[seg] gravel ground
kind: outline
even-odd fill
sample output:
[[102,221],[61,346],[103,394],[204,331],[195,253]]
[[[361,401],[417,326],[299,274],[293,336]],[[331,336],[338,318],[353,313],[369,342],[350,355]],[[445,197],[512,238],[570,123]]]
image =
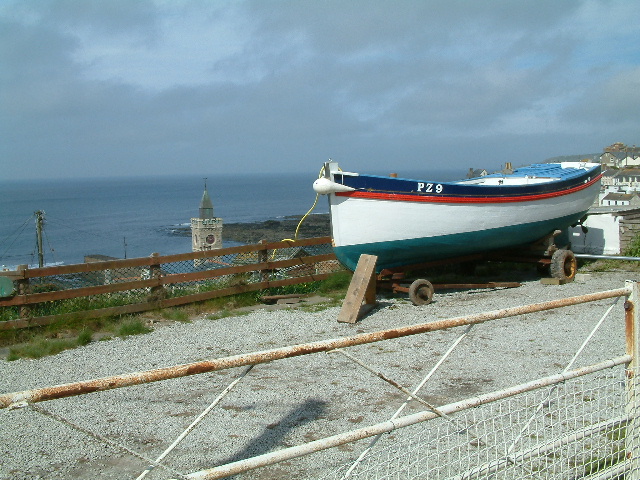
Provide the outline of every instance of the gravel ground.
[[[575,282],[559,286],[543,285],[538,278],[525,281],[520,288],[437,292],[432,305],[415,307],[404,298],[380,298],[380,307],[355,325],[337,323],[338,307],[313,312],[311,307],[279,310],[259,309],[246,315],[215,320],[200,319],[158,327],[151,334],[91,343],[87,346],[39,360],[0,361],[0,392],[6,393],[138,371],[413,324],[623,287],[626,279],[636,280],[636,272],[578,274]],[[323,353],[257,365],[167,458],[165,463],[179,472],[192,472],[388,420],[406,396],[341,355]],[[612,301],[606,300],[549,312],[530,314],[478,324],[420,394],[430,402],[440,405],[561,371]],[[233,369],[40,403],[36,405],[154,460],[245,368]],[[143,460],[118,450],[30,408],[0,410],[0,479],[93,479],[136,478],[147,465]],[[463,329],[459,328],[349,348],[350,353],[410,389],[422,379]],[[356,457],[367,443],[359,442],[233,477],[242,479],[317,478]],[[625,353],[622,301],[577,362],[577,367]],[[158,467],[145,478],[166,479],[176,476]],[[404,413],[408,414],[422,410],[412,404]]]

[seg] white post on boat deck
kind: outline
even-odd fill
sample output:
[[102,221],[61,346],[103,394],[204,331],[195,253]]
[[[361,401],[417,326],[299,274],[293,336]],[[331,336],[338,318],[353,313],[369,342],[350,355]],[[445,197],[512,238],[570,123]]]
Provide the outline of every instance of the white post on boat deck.
[[627,280],[627,285],[631,290],[631,295],[625,303],[625,323],[626,353],[633,358],[627,366],[626,386],[627,396],[626,413],[629,419],[626,430],[625,443],[626,454],[630,461],[629,470],[631,478],[640,478],[640,392],[638,392],[640,385],[640,310],[639,306],[640,298],[640,290],[637,282]]

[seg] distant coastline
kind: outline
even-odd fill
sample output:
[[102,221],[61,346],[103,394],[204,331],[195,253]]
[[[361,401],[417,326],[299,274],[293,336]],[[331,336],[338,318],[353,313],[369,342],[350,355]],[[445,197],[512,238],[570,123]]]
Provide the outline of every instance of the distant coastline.
[[[274,242],[294,237],[297,227],[302,216],[298,215],[292,215],[277,219],[273,219],[260,222],[242,223],[232,223],[224,224],[222,236],[224,240],[247,244],[254,244],[262,240]],[[298,238],[310,238],[330,235],[330,219],[329,214],[313,214],[306,217],[298,233]],[[173,235],[190,236],[191,232],[189,225],[172,231]]]

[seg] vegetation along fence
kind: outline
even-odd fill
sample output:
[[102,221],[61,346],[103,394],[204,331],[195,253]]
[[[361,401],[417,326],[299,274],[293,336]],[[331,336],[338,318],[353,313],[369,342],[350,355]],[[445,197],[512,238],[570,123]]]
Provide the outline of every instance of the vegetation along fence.
[[76,316],[85,318],[127,314],[181,305],[244,292],[261,290],[322,280],[339,267],[331,248],[331,237],[320,237],[294,241],[290,240],[165,256],[154,254],[148,257],[39,268],[20,267],[15,271],[1,271],[0,276],[10,278],[15,286],[14,291],[0,300],[0,329],[17,328],[49,324],[63,316]]

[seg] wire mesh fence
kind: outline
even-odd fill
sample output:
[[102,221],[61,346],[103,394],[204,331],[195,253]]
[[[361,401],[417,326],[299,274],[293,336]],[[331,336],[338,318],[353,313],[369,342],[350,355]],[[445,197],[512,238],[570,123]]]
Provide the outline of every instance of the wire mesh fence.
[[358,479],[446,479],[450,480],[485,479],[640,479],[639,463],[630,461],[640,448],[640,433],[637,425],[638,405],[629,399],[638,393],[638,367],[633,371],[625,370],[624,365],[571,380],[536,391],[479,406],[456,414],[454,423],[439,418],[394,431],[382,437],[375,448],[359,462],[347,464],[323,478],[327,480]]
[[109,313],[118,313],[118,306],[147,305],[137,311],[165,306],[160,302],[174,299],[172,305],[180,304],[179,298],[198,300],[205,299],[207,293],[227,289],[226,294],[269,288],[278,285],[278,281],[291,284],[317,279],[340,268],[332,252],[330,237],[253,245],[162,257],[155,254],[148,258],[143,258],[24,270],[12,273],[17,285],[14,296],[0,299],[0,322],[28,318],[47,317],[89,311],[109,309]]

